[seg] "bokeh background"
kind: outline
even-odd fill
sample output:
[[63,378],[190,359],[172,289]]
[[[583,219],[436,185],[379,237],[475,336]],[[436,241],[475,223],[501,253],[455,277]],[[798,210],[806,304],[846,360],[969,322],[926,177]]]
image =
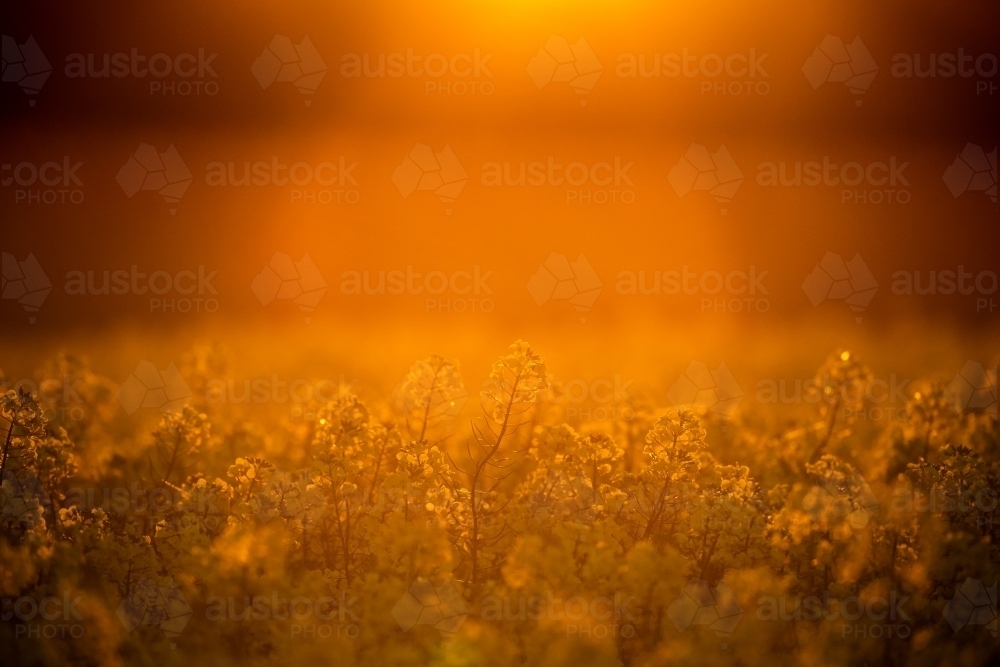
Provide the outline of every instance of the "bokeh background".
[[[33,254],[52,287],[37,312],[28,313],[14,297],[0,301],[0,364],[11,377],[27,376],[40,359],[61,347],[88,355],[105,374],[124,379],[141,359],[163,368],[196,343],[217,340],[233,350],[242,373],[357,379],[359,391],[385,396],[414,359],[434,352],[460,360],[472,387],[511,340],[527,338],[559,377],[627,377],[654,393],[664,391],[692,360],[727,365],[749,394],[760,377],[806,377],[834,347],[856,348],[882,374],[953,376],[967,359],[987,363],[997,355],[1000,311],[996,190],[998,5],[994,2],[941,3],[617,2],[488,0],[342,3],[321,2],[21,3],[4,6],[3,34],[21,45],[32,36],[52,69],[38,94],[29,95],[6,74],[2,90],[3,175],[0,250],[21,261]],[[171,291],[159,306],[146,295],[79,295],[66,293],[70,272],[130,270],[214,274],[211,313]],[[704,305],[705,295],[626,295],[617,288],[621,272],[767,272],[750,304]],[[905,185],[768,187],[757,182],[762,163],[823,161],[904,164]],[[478,295],[360,295],[343,293],[344,272],[407,270],[419,273],[480,270],[491,293]],[[212,186],[206,179],[213,163],[271,162],[354,164],[351,181],[331,186]],[[488,186],[483,179],[489,165],[550,160],[629,165],[622,185]],[[862,313],[833,298],[814,306],[802,284],[827,253],[862,258],[879,288]],[[392,176],[417,144],[452,150],[468,179],[452,203],[424,190],[404,196]],[[105,54],[194,54],[202,51],[211,68],[191,76],[69,77],[67,65],[90,54],[99,69]],[[276,253],[310,258],[328,288],[310,312],[281,297],[264,305],[251,285]],[[802,69],[828,34],[849,44],[859,36],[878,69],[862,96],[833,80],[814,88]],[[192,176],[176,203],[148,190],[128,196],[115,177],[143,142],[164,153],[172,145]],[[603,289],[584,314],[559,297],[539,304],[527,285],[552,252],[586,260]],[[728,150],[743,179],[730,201],[720,203],[707,191],[680,192],[668,176],[693,144]],[[630,54],[651,67],[657,54],[751,54],[763,59],[755,76],[620,76]],[[345,77],[351,59],[406,53],[481,56],[480,75]],[[326,72],[306,95],[291,81],[262,85],[252,68],[276,35],[311,42]],[[584,95],[560,80],[537,87],[528,66],[552,37],[585,41],[601,70]],[[985,278],[986,291],[969,294],[894,294],[893,273],[958,271],[958,267]],[[973,190],[954,195],[943,175],[969,143],[993,154],[993,196]],[[12,182],[18,164],[77,163],[81,203],[43,203],[64,187]],[[947,53],[984,57],[971,76],[894,76],[900,54],[927,59]]]

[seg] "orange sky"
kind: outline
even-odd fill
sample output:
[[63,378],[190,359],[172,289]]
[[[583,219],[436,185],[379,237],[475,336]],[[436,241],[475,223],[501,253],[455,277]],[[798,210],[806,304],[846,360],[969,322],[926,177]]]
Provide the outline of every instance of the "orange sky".
[[[15,82],[2,85],[4,149],[0,250],[22,261],[32,252],[54,287],[33,318],[12,298],[0,302],[4,334],[22,339],[124,328],[226,338],[249,326],[263,337],[305,326],[320,337],[350,328],[356,341],[400,340],[408,329],[471,346],[487,330],[504,340],[526,335],[601,343],[619,337],[654,341],[662,329],[716,332],[719,346],[738,346],[740,338],[826,330],[876,339],[886,331],[941,324],[971,341],[997,333],[1000,293],[905,295],[892,287],[897,271],[970,272],[995,289],[998,244],[997,207],[982,190],[953,195],[942,176],[968,143],[995,150],[999,76],[985,75],[922,78],[893,75],[900,54],[995,54],[996,3],[914,8],[909,2],[836,4],[807,8],[778,3],[451,2],[406,3],[180,3],[146,8],[14,7],[4,29],[19,45],[32,35],[54,70],[37,95],[26,96]],[[129,271],[134,264],[141,273],[215,272],[206,313],[172,290],[157,304],[147,294],[81,295],[68,293],[71,273]],[[483,294],[348,295],[343,273],[408,271],[481,273]],[[879,288],[862,313],[830,298],[814,306],[802,284],[827,253],[863,258]],[[828,34],[848,44],[860,36],[878,71],[862,95],[830,80],[814,90],[802,68]],[[622,276],[686,270],[698,276],[756,272],[766,293],[649,295],[622,294]],[[310,258],[328,289],[308,313],[286,298],[263,303],[251,285],[276,253]],[[164,154],[172,144],[192,177],[176,203],[153,191],[125,193],[115,177],[143,142]],[[586,259],[602,289],[586,313],[557,296],[539,304],[528,283],[551,253]],[[420,189],[405,196],[393,175],[418,143],[439,154],[448,146],[468,178],[452,202]],[[277,34],[298,45],[307,36],[326,71],[310,95],[281,79],[263,87],[252,67]],[[743,178],[729,202],[697,189],[681,193],[671,174],[694,143],[714,153],[723,145]],[[902,182],[776,186],[765,185],[767,164],[824,162],[835,178],[846,164],[896,163]],[[585,95],[563,81],[534,82],[531,64],[553,34],[571,46],[583,37],[601,71]],[[328,184],[211,185],[212,163],[233,164],[238,177],[248,161],[275,179],[271,163],[347,166],[345,177],[325,166]],[[133,51],[148,58],[164,52],[192,75],[81,77],[67,75],[76,53],[95,60]],[[443,75],[349,76],[353,55],[370,63],[413,55],[412,69],[449,67]],[[18,164],[24,180],[44,163],[77,164],[78,183],[20,185],[13,177]],[[495,164],[517,171],[522,162],[543,164],[544,185],[489,185]],[[661,76],[624,76],[633,55],[652,71],[659,55]],[[41,203],[64,189],[81,191],[82,203]],[[577,188],[560,181],[571,163],[571,178],[588,179]],[[202,86],[202,94],[179,95],[183,83]],[[716,64],[731,63],[732,72],[710,76]],[[667,62],[689,68],[670,77]],[[209,68],[196,71],[199,48]],[[836,343],[817,335],[816,349]]]

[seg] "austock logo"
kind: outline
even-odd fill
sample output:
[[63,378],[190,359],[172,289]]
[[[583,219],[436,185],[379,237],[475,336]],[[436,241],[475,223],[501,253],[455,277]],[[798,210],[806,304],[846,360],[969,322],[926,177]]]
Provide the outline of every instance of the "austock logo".
[[563,254],[552,252],[528,281],[527,288],[537,305],[541,306],[550,300],[565,300],[572,304],[579,314],[581,323],[586,323],[587,315],[603,289],[603,284],[586,257],[582,254],[572,263]]
[[832,187],[841,186],[841,203],[868,204],[896,203],[907,204],[911,198],[909,182],[904,172],[911,162],[899,161],[893,154],[887,161],[873,161],[865,164],[855,161],[838,164],[831,161],[829,156],[823,156],[821,160],[789,163],[769,161],[758,163],[756,181],[759,186],[771,187],[822,186]]
[[5,188],[15,184],[19,186],[15,191],[14,204],[21,204],[81,204],[84,200],[83,183],[77,174],[83,164],[82,160],[73,162],[69,156],[64,156],[61,162],[47,161],[39,165],[33,162],[25,161],[16,164],[6,163],[0,165],[0,183]]
[[892,275],[891,291],[894,295],[903,296],[955,295],[962,296],[974,296],[975,313],[992,313],[998,306],[992,297],[998,290],[997,272],[986,270],[975,273],[965,271],[965,265],[959,264],[955,270],[932,270],[925,272],[918,270],[897,270]]
[[855,104],[860,107],[862,103],[861,97],[869,87],[878,72],[878,66],[858,35],[851,43],[845,45],[844,41],[839,37],[827,35],[803,65],[802,70],[814,90],[826,83],[843,83],[856,97]]
[[219,308],[219,302],[215,297],[219,294],[211,283],[218,271],[207,272],[204,265],[198,265],[197,271],[183,270],[172,273],[160,269],[150,273],[140,272],[138,265],[133,265],[127,270],[122,269],[101,271],[87,270],[72,270],[66,274],[63,292],[70,296],[123,296],[128,295],[143,296],[149,294],[149,312],[172,313],[216,313]]
[[[493,81],[487,80],[494,77],[487,64],[492,57],[492,53],[483,54],[479,48],[475,48],[472,53],[458,53],[448,57],[439,53],[424,55],[415,53],[413,48],[407,48],[405,54],[401,52],[373,54],[348,53],[341,57],[340,75],[346,78],[400,78],[406,76],[413,78],[429,77],[425,87],[425,94],[452,95],[456,96],[473,95],[492,95],[495,89]],[[449,75],[456,80],[443,80]]]
[[996,418],[998,414],[998,367],[995,363],[992,368],[987,368],[979,362],[968,360],[954,378],[949,386],[949,390],[957,405],[960,410],[982,410],[986,413]]
[[618,295],[667,296],[687,296],[704,295],[700,300],[700,312],[747,313],[765,313],[770,309],[769,292],[762,282],[770,271],[758,271],[756,265],[751,265],[748,271],[734,270],[724,274],[713,270],[701,272],[690,271],[688,265],[684,265],[681,270],[651,271],[620,271],[616,276],[616,291]]
[[[589,94],[603,71],[603,67],[596,55],[582,35],[575,44],[570,45],[566,38],[552,34],[527,66],[527,73],[539,90],[551,83],[566,83],[581,96]],[[580,99],[581,106],[586,106],[586,99]]]
[[678,379],[670,388],[667,397],[675,408],[691,408],[703,410],[715,415],[724,420],[731,418],[743,398],[744,392],[725,363],[720,363],[715,370],[710,370],[707,364],[699,361],[692,361]]
[[327,71],[327,66],[311,41],[306,35],[299,44],[293,44],[290,38],[277,34],[251,66],[251,71],[263,90],[277,82],[290,82],[306,97],[304,101],[306,108],[311,105],[310,95],[315,94]]
[[[22,474],[16,474],[12,471],[4,473],[0,480],[3,484],[0,488],[0,516],[12,518],[27,525],[41,525],[45,505],[51,505],[52,500],[39,479],[31,470],[24,470]],[[24,605],[36,600],[30,595],[20,599]],[[4,613],[3,620],[9,620],[11,615]],[[19,620],[29,620],[20,617]],[[7,599],[2,601],[6,605]],[[18,391],[24,390],[22,386]]]
[[968,143],[943,174],[942,178],[952,195],[956,198],[968,191],[980,191],[985,193],[993,203],[997,204],[997,147],[987,154],[980,145]]
[[943,613],[944,617],[955,633],[967,626],[983,625],[995,639],[997,634],[998,586],[996,581],[988,590],[981,581],[970,577],[963,584],[944,608]]
[[859,314],[855,319],[859,323],[863,320],[861,315],[874,297],[878,287],[878,283],[860,255],[856,254],[852,260],[845,262],[840,255],[828,252],[802,284],[802,288],[814,307],[827,300],[840,300],[845,302],[852,311]]
[[469,394],[460,376],[458,359],[446,363],[442,358],[442,363],[437,369],[416,363],[396,386],[391,395],[394,403],[409,420],[410,415],[416,414],[427,422],[450,421],[456,418],[467,401]]
[[621,203],[630,204],[635,201],[634,183],[628,173],[635,162],[626,162],[619,156],[615,156],[613,161],[598,161],[591,164],[575,161],[565,164],[555,162],[554,156],[548,156],[546,161],[517,162],[487,162],[482,165],[480,183],[487,187],[538,187],[543,186],[566,187],[566,203],[589,204]]
[[635,410],[631,407],[634,400],[627,389],[634,383],[634,379],[623,380],[622,374],[617,373],[612,377],[605,377],[593,379],[575,378],[565,380],[550,376],[548,389],[541,399],[553,405],[562,406],[566,419],[603,421],[612,420],[630,421],[635,418]]
[[23,44],[18,45],[15,38],[3,34],[0,38],[0,47],[2,47],[2,74],[0,78],[5,83],[16,83],[29,97],[29,106],[35,106],[35,100],[33,96],[38,95],[52,71],[52,67],[39,47],[33,36],[29,36]]
[[[13,622],[15,639],[81,639],[86,633],[83,617],[76,607],[82,602],[83,598],[79,596],[72,598],[70,591],[63,591],[62,597],[50,596],[38,597],[26,595],[15,598],[3,597],[0,601],[0,620],[6,623]],[[10,483],[5,476],[4,482]]]
[[394,606],[391,613],[403,631],[407,632],[417,625],[425,625],[434,627],[444,639],[451,639],[457,634],[468,615],[466,605],[461,595],[450,580],[438,586],[423,578],[417,578]]
[[[464,188],[469,176],[448,144],[439,152],[434,152],[430,146],[418,143],[396,168],[391,179],[403,197],[407,198],[416,191],[432,191],[443,204],[453,204]],[[446,214],[451,214],[452,208],[445,208]]]
[[479,610],[481,620],[491,622],[521,622],[532,621],[565,627],[567,637],[594,639],[604,639],[613,637],[630,638],[636,634],[635,619],[631,608],[634,598],[616,590],[613,595],[602,595],[590,597],[575,595],[565,599],[550,592],[545,595],[525,595],[509,596],[487,595],[480,601]]
[[151,75],[150,95],[190,96],[215,95],[219,92],[218,76],[212,64],[218,53],[206,54],[205,48],[199,48],[197,54],[183,53],[173,56],[161,52],[148,56],[139,53],[138,49],[134,47],[128,52],[104,53],[99,60],[94,54],[73,53],[66,56],[64,73],[67,78],[124,78],[129,77],[141,79]]
[[[280,405],[285,403],[308,404],[315,401],[323,405],[351,392],[358,380],[347,381],[343,373],[337,381],[330,379],[308,380],[300,378],[289,381],[283,380],[275,373],[268,377],[238,380],[231,378],[215,378],[208,380],[205,386],[205,401],[210,404],[254,404],[275,403]],[[301,408],[297,408],[292,412],[301,412]]]
[[757,383],[756,400],[762,404],[825,404],[836,407],[840,416],[847,420],[859,420],[906,419],[910,415],[905,406],[908,400],[905,391],[910,381],[893,373],[888,378],[852,379],[846,382],[837,381],[828,374],[811,378],[762,378]]
[[150,408],[157,409],[164,413],[181,411],[193,395],[189,387],[175,365],[171,363],[160,372],[152,362],[144,360],[139,363],[119,389],[117,393],[117,399],[127,414],[131,415],[141,408]]
[[348,598],[347,592],[341,591],[336,597],[324,595],[314,598],[301,595],[288,599],[277,591],[272,591],[270,597],[263,595],[236,597],[211,596],[207,599],[205,618],[209,621],[290,621],[289,634],[291,638],[325,640],[335,638],[355,639],[360,636],[359,617],[353,606],[359,599],[355,597]]
[[[193,174],[189,171],[174,145],[170,144],[165,152],[160,153],[151,144],[141,143],[118,172],[116,180],[129,199],[140,191],[155,191],[162,196],[167,204],[177,204],[185,193],[193,178]],[[176,208],[170,208],[170,214],[176,214]]]
[[[326,292],[328,285],[309,255],[305,254],[299,261],[294,261],[288,254],[276,252],[251,284],[251,288],[263,307],[275,300],[290,300],[299,306],[300,311],[307,314],[313,312]],[[308,324],[312,319],[307,315],[305,320]]]
[[996,83],[987,80],[996,77],[998,69],[998,63],[996,55],[992,53],[982,53],[977,56],[966,53],[962,47],[955,53],[946,52],[941,54],[899,53],[893,55],[891,73],[895,78],[952,78],[956,76],[967,79],[978,76],[975,87],[976,95],[992,95],[996,90]]
[[472,271],[465,270],[449,271],[433,270],[425,273],[414,271],[413,265],[407,265],[405,269],[369,271],[348,270],[341,273],[339,289],[342,294],[350,296],[411,296],[426,295],[424,301],[425,312],[446,313],[488,313],[494,311],[495,303],[490,297],[494,294],[488,283],[494,271],[483,271],[479,264],[472,266]]
[[[743,181],[744,176],[724,145],[720,145],[717,151],[711,154],[705,146],[696,143],[691,145],[668,174],[668,181],[680,198],[692,191],[708,191],[719,204],[729,204]],[[727,212],[727,208],[721,208],[723,215]]]
[[21,262],[12,254],[4,252],[0,255],[0,299],[17,301],[28,314],[29,323],[33,325],[36,321],[35,314],[39,311],[53,286],[32,252]]
[[852,529],[861,530],[867,525],[879,506],[879,502],[872,492],[867,482],[856,470],[849,478],[845,476],[836,480],[824,478],[817,484],[813,486],[803,499],[803,508],[816,522],[829,516],[846,519]]
[[115,613],[119,620],[129,633],[142,625],[157,627],[169,641],[171,648],[176,648],[176,640],[184,629],[194,612],[181,591],[171,577],[162,586],[152,579],[143,577],[130,591],[126,598],[120,603]]
[[210,162],[206,167],[205,182],[210,187],[283,187],[291,185],[290,199],[292,204],[301,203],[338,204],[342,203],[355,204],[361,200],[357,182],[352,171],[358,166],[358,162],[349,162],[342,154],[336,162],[329,160],[313,163],[302,161],[295,161],[290,164],[279,161],[278,156],[271,156],[270,160],[244,161],[242,165],[234,161],[225,162],[219,161]]
[[865,596],[852,595],[841,597],[833,597],[828,590],[821,595],[795,596],[763,596],[757,599],[756,619],[763,621],[785,621],[819,623],[826,621],[832,623],[840,622],[840,639],[885,638],[908,638],[912,632],[912,619],[904,608],[910,597],[892,591],[887,598],[883,595]]
[[[725,640],[731,637],[743,616],[744,610],[727,584],[721,581],[713,588],[701,579],[692,579],[667,609],[667,614],[678,631],[683,631],[692,626],[708,626],[719,639]],[[727,648],[725,641],[720,644],[721,648]]]
[[83,382],[83,379],[72,379],[68,373],[64,373],[61,377],[27,378],[16,380],[0,377],[0,395],[11,389],[19,393],[23,390],[36,398],[42,414],[47,420],[80,421],[86,416],[86,403],[76,390]]
[[[651,54],[647,62],[647,54],[621,53],[617,58],[616,75],[621,78],[673,78],[702,79],[700,86],[701,94],[737,96],[766,95],[770,92],[770,86],[766,79],[770,76],[762,65],[769,54],[758,54],[755,48],[750,48],[748,54],[732,53],[724,56],[712,52],[701,56],[692,54],[685,46],[680,53]],[[720,81],[710,80],[722,78],[723,73],[727,77]]]
[[190,489],[183,489],[173,486],[168,482],[161,486],[148,489],[143,488],[135,481],[128,487],[72,487],[66,491],[64,506],[75,508],[82,512],[99,509],[109,514],[132,515],[146,522],[149,530],[153,530],[164,515],[177,510],[190,509],[194,511],[193,515],[179,518],[180,524],[195,525],[200,523],[214,530],[220,528],[225,519],[224,514],[205,489],[197,486]]

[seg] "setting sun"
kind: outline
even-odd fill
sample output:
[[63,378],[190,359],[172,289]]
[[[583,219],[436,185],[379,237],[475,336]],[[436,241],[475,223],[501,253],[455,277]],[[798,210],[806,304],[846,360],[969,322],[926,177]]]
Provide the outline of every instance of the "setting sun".
[[582,1],[177,2],[17,3],[4,8],[0,185],[0,650],[11,665],[587,665],[962,666],[995,664],[997,649],[1000,310],[997,199],[997,4]]

